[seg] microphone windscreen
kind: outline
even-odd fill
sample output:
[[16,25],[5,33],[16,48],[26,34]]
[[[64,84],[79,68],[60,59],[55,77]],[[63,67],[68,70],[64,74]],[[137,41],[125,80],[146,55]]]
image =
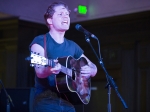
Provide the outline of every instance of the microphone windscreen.
[[74,27],[78,30],[80,30],[78,29],[82,26],[78,24]]

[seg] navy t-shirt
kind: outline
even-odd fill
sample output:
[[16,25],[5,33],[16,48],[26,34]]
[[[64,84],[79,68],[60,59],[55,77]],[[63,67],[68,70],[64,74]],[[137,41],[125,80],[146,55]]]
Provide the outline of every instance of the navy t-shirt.
[[[65,38],[64,37],[64,42],[60,44],[55,41],[50,35],[49,33],[46,33],[46,41],[47,57],[49,59],[58,59],[56,58],[71,56],[75,58],[76,59],[77,59],[83,54],[83,50],[74,42]],[[38,94],[45,90],[50,89],[53,91],[57,90],[56,89],[55,79],[55,75],[53,75],[55,74],[51,75],[46,78],[38,78],[35,74],[35,82],[36,94]],[[31,44],[30,43],[30,48],[34,43],[38,44],[44,48],[44,35],[40,35],[36,37],[35,37]]]

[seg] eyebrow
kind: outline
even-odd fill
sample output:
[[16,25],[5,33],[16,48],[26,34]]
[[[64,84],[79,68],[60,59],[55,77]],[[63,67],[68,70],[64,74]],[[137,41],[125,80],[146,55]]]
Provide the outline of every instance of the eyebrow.
[[[57,11],[57,13],[63,12],[62,10]],[[70,12],[68,10],[66,12],[70,14]],[[56,11],[55,12],[56,12]]]

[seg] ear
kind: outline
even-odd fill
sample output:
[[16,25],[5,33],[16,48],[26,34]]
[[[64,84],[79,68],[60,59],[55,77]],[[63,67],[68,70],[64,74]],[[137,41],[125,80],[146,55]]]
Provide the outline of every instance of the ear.
[[50,18],[48,18],[47,21],[48,24],[52,24],[52,19]]

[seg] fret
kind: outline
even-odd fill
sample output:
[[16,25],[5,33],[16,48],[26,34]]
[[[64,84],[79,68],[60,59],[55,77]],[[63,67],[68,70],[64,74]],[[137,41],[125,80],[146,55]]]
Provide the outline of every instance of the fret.
[[61,66],[62,70],[61,68],[61,72],[63,72],[63,73],[72,77],[72,70],[67,68],[63,66]]
[[54,67],[55,65],[55,61],[54,63],[53,59],[48,60],[50,59],[46,59],[47,61],[47,65],[51,67]]
[[[72,70],[61,65],[61,72],[72,77]],[[55,63],[52,59],[48,60],[50,59],[46,59],[48,67],[49,66],[54,67]]]

